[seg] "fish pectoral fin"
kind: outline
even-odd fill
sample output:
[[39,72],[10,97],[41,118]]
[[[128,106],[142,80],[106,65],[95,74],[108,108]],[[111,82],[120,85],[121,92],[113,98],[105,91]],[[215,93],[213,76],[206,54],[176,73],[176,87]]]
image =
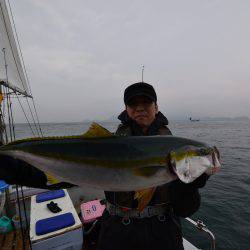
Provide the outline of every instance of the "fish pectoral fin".
[[154,175],[158,170],[163,168],[163,166],[147,166],[145,167],[137,168],[133,170],[133,173],[138,176],[146,177],[150,177]]
[[115,135],[100,125],[94,122],[93,122],[89,128],[87,132],[86,132],[82,135],[84,138],[101,137],[111,137]]
[[58,182],[60,183],[50,184],[52,185],[47,185],[46,189],[51,190],[66,189],[73,188],[71,187],[75,187],[78,186],[67,182]]
[[47,181],[46,185],[48,186],[45,188],[51,190],[66,189],[76,186],[76,185],[71,183],[57,180],[56,178],[49,173],[47,172],[45,172],[46,178],[47,176]]
[[4,96],[1,92],[0,95],[0,105],[3,100],[4,98]]
[[47,185],[57,184],[61,182],[58,180],[53,176],[47,172],[45,172],[45,174],[47,178]]
[[153,188],[142,189],[144,190],[135,191],[134,198],[135,200],[136,198],[138,202],[138,206],[137,209],[141,212],[148,204],[151,200],[156,188],[157,187],[151,187]]

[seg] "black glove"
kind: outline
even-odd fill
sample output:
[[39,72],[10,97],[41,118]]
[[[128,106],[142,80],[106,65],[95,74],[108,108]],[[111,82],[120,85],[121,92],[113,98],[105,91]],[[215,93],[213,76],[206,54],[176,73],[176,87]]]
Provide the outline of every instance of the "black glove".
[[169,195],[170,201],[173,207],[175,214],[182,217],[187,217],[191,215],[198,210],[201,200],[200,195],[198,189],[204,187],[209,176],[208,175],[204,173],[194,181],[191,183],[187,184],[183,182],[178,179],[169,184]]
[[5,181],[7,183],[12,185],[14,184],[18,185],[31,187],[45,189],[55,189],[68,188],[76,185],[74,185],[69,183],[63,182],[51,185],[47,185],[47,178],[44,172],[29,164],[21,160],[12,157],[7,155],[4,155],[0,154],[0,179]]
[[203,188],[205,186],[206,182],[209,178],[210,176],[205,173],[203,173],[203,174],[191,183],[187,184],[188,185],[189,185],[195,188]]

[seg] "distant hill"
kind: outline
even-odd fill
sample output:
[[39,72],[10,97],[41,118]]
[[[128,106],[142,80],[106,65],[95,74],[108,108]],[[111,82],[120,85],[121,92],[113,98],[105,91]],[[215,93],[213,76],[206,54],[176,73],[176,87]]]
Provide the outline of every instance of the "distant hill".
[[205,121],[250,121],[250,118],[245,116],[241,116],[237,117],[206,117],[200,118],[200,120]]
[[[250,118],[245,116],[241,116],[237,117],[198,117],[199,121],[250,121]],[[81,122],[87,123],[96,122],[119,122],[118,118],[116,117],[119,115],[114,115],[105,119],[86,119]],[[186,121],[190,119],[190,117],[173,117],[171,116],[167,118],[169,119],[167,120],[172,121]]]
[[85,119],[81,122],[87,123],[96,122],[98,123],[99,122],[119,122],[118,118],[116,117],[119,115],[114,115],[105,119]]

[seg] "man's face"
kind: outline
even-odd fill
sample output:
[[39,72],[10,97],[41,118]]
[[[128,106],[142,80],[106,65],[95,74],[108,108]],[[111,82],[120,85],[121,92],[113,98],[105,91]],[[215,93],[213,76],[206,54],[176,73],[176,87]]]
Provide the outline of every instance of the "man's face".
[[153,121],[154,121],[155,117],[158,112],[158,107],[156,103],[154,102],[149,98],[145,96],[138,96],[133,98],[130,100],[128,105],[126,105],[126,110],[130,118],[137,122],[137,124],[141,126],[142,127],[146,127],[150,126]]

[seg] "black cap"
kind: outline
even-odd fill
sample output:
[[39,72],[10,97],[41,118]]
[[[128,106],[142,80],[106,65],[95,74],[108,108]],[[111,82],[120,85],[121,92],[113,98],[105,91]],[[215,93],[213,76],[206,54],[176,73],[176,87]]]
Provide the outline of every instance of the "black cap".
[[145,96],[149,98],[154,102],[157,102],[157,96],[155,91],[152,85],[142,82],[137,82],[127,87],[124,92],[124,103],[127,105],[132,98],[136,96]]

